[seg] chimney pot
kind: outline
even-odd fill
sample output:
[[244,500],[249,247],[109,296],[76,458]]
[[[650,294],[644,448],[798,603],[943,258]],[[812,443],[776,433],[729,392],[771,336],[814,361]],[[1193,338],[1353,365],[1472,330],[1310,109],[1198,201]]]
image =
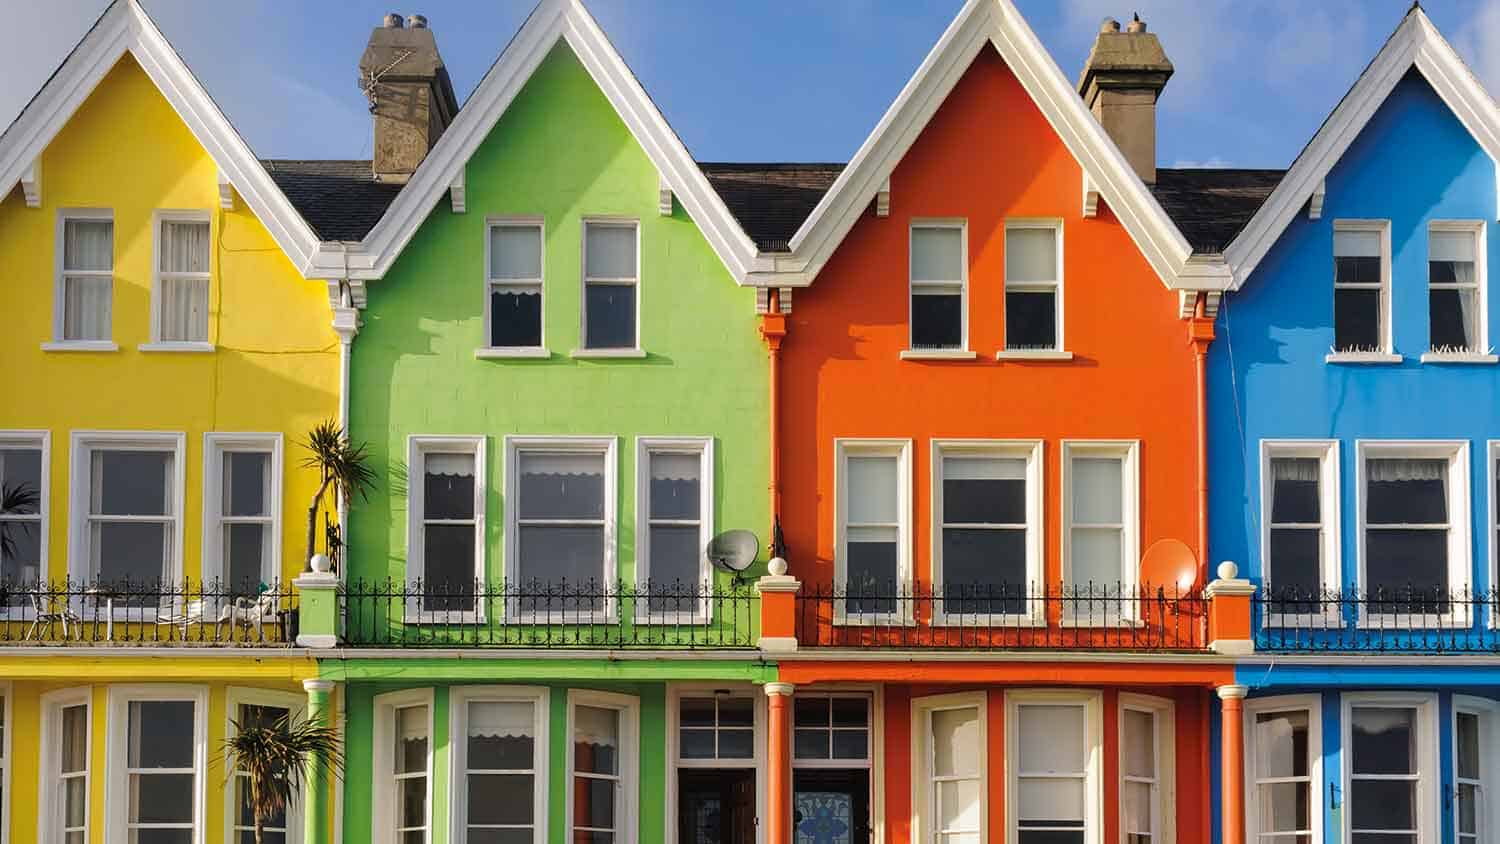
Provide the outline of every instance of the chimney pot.
[[1146,22],[1142,21],[1137,13],[1135,13],[1131,22],[1127,28],[1127,32],[1132,34],[1139,33],[1143,33],[1147,31],[1147,27]]
[[424,15],[418,14],[408,15],[407,22],[408,27],[412,29],[425,29],[427,26],[427,19]]
[[395,13],[389,13],[384,16],[383,23],[383,28],[392,29],[398,29],[403,27],[403,19],[402,15]]
[[1120,31],[1120,25],[1118,21],[1111,17],[1107,17],[1102,20],[1099,33],[1115,33]]
[[1157,35],[1149,32],[1137,13],[1122,33],[1118,22],[1107,18],[1101,26],[1078,83],[1078,90],[1087,106],[1142,180],[1150,185],[1156,181],[1156,102],[1174,68],[1162,48]]
[[407,182],[459,111],[450,78],[437,47],[435,35],[424,15],[386,15],[383,25],[373,30],[359,64],[359,77],[373,116],[372,172],[377,181],[399,184]]

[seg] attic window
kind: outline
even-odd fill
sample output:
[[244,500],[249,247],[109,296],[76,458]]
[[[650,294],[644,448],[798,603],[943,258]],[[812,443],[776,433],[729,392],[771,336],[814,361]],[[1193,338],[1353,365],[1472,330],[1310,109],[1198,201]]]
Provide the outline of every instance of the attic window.
[[1482,299],[1478,252],[1479,228],[1475,225],[1460,223],[1458,228],[1432,226],[1428,239],[1430,349],[1436,352],[1483,352],[1480,314]]
[[1389,256],[1386,246],[1388,239],[1385,222],[1366,223],[1336,222],[1334,236],[1334,319],[1335,351],[1342,353],[1357,352],[1387,352],[1386,302],[1389,276]]
[[486,306],[488,321],[487,341],[492,348],[510,349],[535,348],[542,346],[542,302],[543,298],[542,227],[540,223],[522,222],[491,223],[488,229],[488,262]]
[[1052,351],[1061,349],[1061,296],[1060,225],[1052,222],[1014,223],[1007,225],[1005,247],[1005,349],[1013,351]]
[[959,223],[918,223],[911,227],[910,248],[910,342],[913,349],[940,350],[960,350],[965,348],[965,285],[966,274],[965,225]]

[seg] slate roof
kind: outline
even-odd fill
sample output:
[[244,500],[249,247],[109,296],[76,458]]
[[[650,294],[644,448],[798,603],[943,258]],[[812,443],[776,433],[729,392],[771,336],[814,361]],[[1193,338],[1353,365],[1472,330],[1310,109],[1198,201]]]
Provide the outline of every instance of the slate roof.
[[371,160],[262,160],[261,164],[322,241],[359,241],[375,225],[399,192],[402,185],[375,182]]
[[1194,253],[1220,253],[1244,227],[1276,187],[1286,171],[1265,169],[1192,169],[1158,168],[1156,185],[1150,186],[1153,194],[1193,248]]
[[763,252],[789,252],[789,241],[846,166],[840,163],[700,163],[699,167],[747,234]]

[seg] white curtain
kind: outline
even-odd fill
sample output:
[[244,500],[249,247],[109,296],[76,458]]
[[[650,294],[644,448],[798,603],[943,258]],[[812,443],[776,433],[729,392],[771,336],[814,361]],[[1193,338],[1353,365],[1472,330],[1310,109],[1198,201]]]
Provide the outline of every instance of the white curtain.
[[1278,481],[1299,482],[1320,482],[1320,464],[1316,458],[1272,458],[1271,463],[1271,472],[1273,484]]
[[1005,242],[1006,278],[1007,282],[1052,282],[1057,280],[1057,259],[1056,230],[1051,228],[1007,228]]
[[111,315],[112,279],[108,277],[88,276],[65,277],[64,340],[108,340],[111,335]]
[[898,460],[894,457],[850,457],[847,461],[847,475],[845,487],[848,496],[847,519],[850,524],[893,523],[898,522]]
[[1366,466],[1368,481],[1375,482],[1441,481],[1446,480],[1448,461],[1440,459],[1405,459],[1379,458],[1368,460]]
[[169,273],[209,273],[210,225],[206,222],[190,222],[168,221],[162,223],[160,251],[161,271]]
[[1066,774],[1083,772],[1086,768],[1085,729],[1085,712],[1083,707],[1072,705],[1023,705],[1018,709],[1020,746],[1018,760],[1018,772],[1024,774],[1053,773]]
[[964,257],[962,250],[962,229],[955,227],[913,227],[911,234],[911,278],[916,281],[962,281]]
[[525,475],[573,475],[600,476],[604,473],[603,456],[598,454],[526,452],[520,456],[520,474]]
[[426,706],[411,706],[397,709],[397,737],[400,742],[422,741],[428,737],[428,715]]
[[444,475],[449,476],[470,477],[474,475],[474,466],[475,460],[473,454],[451,453],[433,453],[424,455],[424,471],[427,476],[435,476]]
[[65,225],[64,267],[66,271],[110,271],[112,267],[112,242],[113,222],[106,220],[68,220]]
[[1072,520],[1078,524],[1117,524],[1122,521],[1123,473],[1122,461],[1117,458],[1082,458],[1076,457],[1071,460],[1071,478]]
[[634,225],[603,224],[591,223],[586,225],[586,274],[588,278],[611,279],[632,279],[636,277],[636,229]]
[[1381,253],[1381,233],[1374,231],[1335,231],[1334,238],[1334,256],[1339,257],[1379,257]]
[[939,776],[953,776],[976,775],[980,772],[985,750],[980,739],[981,732],[977,709],[973,708],[935,710],[931,716],[934,767],[933,774]]
[[586,706],[577,706],[574,710],[574,731],[573,740],[575,744],[589,744],[613,748],[617,748],[619,744],[619,712],[615,710]]
[[476,702],[469,703],[467,730],[467,736],[477,738],[535,738],[534,704],[524,702]]
[[701,473],[701,459],[699,455],[690,454],[656,453],[649,456],[651,480],[666,480],[689,481],[699,480]]
[[1475,258],[1475,237],[1472,232],[1452,231],[1435,231],[1429,233],[1429,261],[1444,261],[1473,264]]
[[533,225],[492,226],[489,233],[490,241],[490,279],[533,280],[542,278],[542,243],[540,227]]
[[161,341],[183,341],[206,342],[208,338],[208,305],[209,283],[206,279],[162,278],[160,282],[161,306],[159,326]]
[[947,457],[943,458],[942,475],[943,480],[1024,480],[1026,476],[1026,463],[1025,459],[985,457]]

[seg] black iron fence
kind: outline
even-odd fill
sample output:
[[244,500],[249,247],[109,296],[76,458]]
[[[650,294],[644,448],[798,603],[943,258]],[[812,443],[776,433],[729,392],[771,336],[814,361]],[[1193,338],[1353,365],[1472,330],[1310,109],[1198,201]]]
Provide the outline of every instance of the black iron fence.
[[231,584],[218,581],[205,582],[190,580],[175,582],[118,580],[105,582],[63,581],[21,583],[0,580],[0,645],[41,645],[287,647],[296,640],[298,604],[296,592],[281,584]]
[[1495,629],[1500,596],[1496,591],[1411,587],[1369,589],[1342,589],[1298,590],[1285,589],[1259,590],[1253,599],[1256,649],[1275,652],[1341,652],[1476,653],[1500,652],[1500,630]]
[[341,598],[345,643],[354,646],[626,649],[659,648],[714,649],[757,647],[759,599],[751,584],[647,584],[553,581],[496,584],[473,582],[459,584],[393,580],[359,581],[347,585]]
[[991,584],[958,584],[939,586],[898,584],[852,587],[805,584],[797,599],[797,638],[800,646],[983,649],[1188,651],[1206,648],[1207,602],[1201,595],[1166,587],[1119,585],[1056,586]]

